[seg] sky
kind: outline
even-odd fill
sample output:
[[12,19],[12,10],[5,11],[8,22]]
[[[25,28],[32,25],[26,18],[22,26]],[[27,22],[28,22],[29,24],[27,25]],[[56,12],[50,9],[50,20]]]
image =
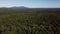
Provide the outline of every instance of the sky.
[[8,7],[19,6],[23,6],[31,8],[60,8],[60,0],[0,0],[0,7]]

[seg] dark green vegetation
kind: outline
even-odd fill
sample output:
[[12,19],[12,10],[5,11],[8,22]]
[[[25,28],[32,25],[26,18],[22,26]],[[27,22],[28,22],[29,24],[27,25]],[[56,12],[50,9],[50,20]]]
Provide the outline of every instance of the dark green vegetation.
[[5,9],[0,9],[0,34],[60,34],[60,12],[47,12],[49,11],[45,12],[39,12],[38,10],[38,13],[36,9],[35,12],[30,10],[25,10],[22,12],[21,10],[17,10]]

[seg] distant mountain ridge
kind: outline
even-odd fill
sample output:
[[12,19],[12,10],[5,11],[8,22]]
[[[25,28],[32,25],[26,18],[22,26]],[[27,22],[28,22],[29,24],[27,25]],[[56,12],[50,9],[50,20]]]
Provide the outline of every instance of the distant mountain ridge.
[[6,7],[1,7],[0,10],[3,9],[11,9],[16,10],[17,9],[22,10],[33,11],[60,11],[60,8],[30,8],[23,6],[15,6],[13,7],[8,8]]
[[10,8],[14,9],[27,9],[29,7],[20,6],[17,6],[13,7]]

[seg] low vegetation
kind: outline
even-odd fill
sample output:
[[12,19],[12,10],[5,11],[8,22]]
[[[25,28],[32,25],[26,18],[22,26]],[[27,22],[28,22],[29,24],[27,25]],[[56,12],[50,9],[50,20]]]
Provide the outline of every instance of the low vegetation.
[[15,14],[12,10],[11,12],[13,13],[8,12],[10,13],[4,12],[5,13],[1,12],[3,13],[0,12],[0,34],[60,34],[60,17],[59,14],[60,16],[59,12],[51,13],[46,13],[34,12],[30,11],[32,12],[22,12],[24,13],[19,12],[15,12]]

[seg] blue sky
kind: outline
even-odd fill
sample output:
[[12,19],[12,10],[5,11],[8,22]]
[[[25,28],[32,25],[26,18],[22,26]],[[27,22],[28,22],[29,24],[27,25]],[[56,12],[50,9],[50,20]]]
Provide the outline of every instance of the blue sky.
[[60,8],[60,0],[0,0],[0,7],[7,7],[20,6],[24,6],[32,8]]

